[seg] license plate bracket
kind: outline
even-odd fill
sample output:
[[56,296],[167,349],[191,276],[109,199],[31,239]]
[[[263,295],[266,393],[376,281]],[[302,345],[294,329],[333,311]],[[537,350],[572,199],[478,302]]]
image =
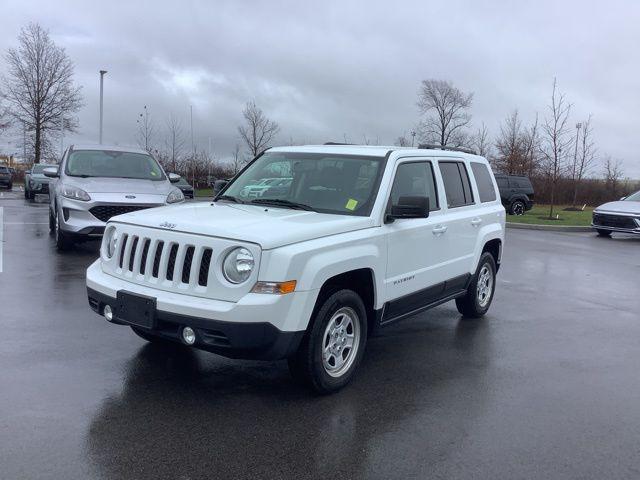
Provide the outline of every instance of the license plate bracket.
[[156,319],[156,298],[121,290],[117,292],[117,302],[115,314],[116,319],[122,322],[132,325],[149,329],[154,328]]

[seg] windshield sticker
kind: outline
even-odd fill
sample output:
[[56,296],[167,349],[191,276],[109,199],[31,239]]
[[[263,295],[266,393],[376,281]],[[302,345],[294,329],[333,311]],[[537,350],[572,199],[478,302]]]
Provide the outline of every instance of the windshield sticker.
[[356,207],[358,203],[358,201],[354,199],[349,199],[346,204],[345,207],[347,209],[352,211],[355,210]]

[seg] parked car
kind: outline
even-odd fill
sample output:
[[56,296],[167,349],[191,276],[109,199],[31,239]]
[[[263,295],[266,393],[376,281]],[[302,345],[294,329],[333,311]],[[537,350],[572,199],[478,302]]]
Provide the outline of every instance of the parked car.
[[34,164],[31,169],[25,172],[24,187],[24,195],[26,199],[34,199],[36,194],[49,194],[49,184],[51,179],[44,174],[45,168],[51,168],[49,167],[57,168],[57,165],[43,164]]
[[266,193],[273,193],[288,189],[292,180],[291,178],[269,178],[267,179],[262,179],[254,185],[247,185],[243,190],[243,196],[254,198],[260,197]]
[[214,197],[229,183],[229,179],[218,179],[213,182],[212,187],[212,192]]
[[640,234],[640,190],[626,197],[621,198],[619,201],[609,202],[599,206],[593,211],[592,218],[592,227],[595,229],[599,236],[608,237],[614,232]]
[[[362,358],[370,332],[452,299],[463,316],[474,318],[483,316],[491,306],[504,239],[505,214],[489,164],[484,158],[458,151],[359,146],[274,147],[252,161],[211,203],[181,205],[136,212],[112,218],[106,228],[98,260],[88,268],[86,277],[89,305],[111,323],[130,326],[137,335],[151,342],[176,342],[230,357],[288,360],[291,373],[321,393],[335,391],[349,382]],[[285,195],[254,197],[244,194],[245,188],[280,171],[292,172],[294,187]]]
[[5,166],[0,165],[0,185],[10,190],[12,189],[13,185],[13,176],[11,172],[11,169]]
[[74,242],[102,235],[106,223],[113,215],[181,202],[185,199],[181,191],[171,184],[177,182],[180,177],[175,174],[166,174],[156,160],[144,150],[102,145],[78,145],[70,147],[66,152],[58,168],[45,168],[44,173],[47,177],[56,179],[50,186],[49,227],[55,235],[56,244],[59,250],[64,250],[70,247]]
[[495,178],[497,182],[500,193],[502,203],[508,213],[512,215],[522,215],[533,207],[534,191],[533,187],[528,177],[512,175],[496,174]]
[[189,198],[193,199],[194,197],[194,190],[193,186],[190,185],[184,177],[180,177],[179,181],[175,184],[182,192],[185,197],[185,198]]

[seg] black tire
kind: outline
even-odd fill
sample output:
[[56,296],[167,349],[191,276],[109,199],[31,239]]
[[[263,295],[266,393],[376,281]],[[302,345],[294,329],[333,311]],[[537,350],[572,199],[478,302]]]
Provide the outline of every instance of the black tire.
[[61,252],[69,250],[73,245],[73,240],[71,236],[59,228],[58,214],[56,214],[54,222],[54,236],[57,250]]
[[55,232],[55,218],[50,208],[49,210],[49,228],[50,234],[54,234]]
[[611,237],[612,232],[608,230],[598,229],[597,230],[597,235],[600,237]]
[[156,335],[152,334],[140,327],[131,326],[132,331],[141,338],[151,343],[157,344],[174,345],[179,346],[183,344],[176,342],[172,341]]
[[[473,318],[480,318],[487,312],[491,305],[495,290],[496,280],[496,265],[494,257],[488,252],[484,252],[480,258],[477,269],[469,285],[465,295],[456,299],[456,306],[458,310],[464,317]],[[488,301],[480,300],[481,295],[478,289],[478,285],[481,273],[486,266],[491,277],[491,284],[488,288],[490,292],[484,292],[489,294]]]
[[[309,386],[317,392],[323,394],[331,393],[340,389],[350,382],[354,375],[365,351],[367,335],[367,321],[366,310],[361,298],[351,290],[343,289],[334,293],[324,300],[320,306],[316,309],[304,338],[297,353],[288,360],[289,368],[294,379]],[[340,322],[350,321],[355,351],[344,349],[339,355],[343,356],[347,351],[344,366],[344,372],[337,371],[332,376],[325,367],[323,359],[323,352],[326,339],[330,342],[333,337],[327,338],[330,322],[335,325],[336,317],[340,317],[341,313],[349,315],[348,319]],[[340,343],[338,339],[333,345]]]
[[13,186],[13,185],[14,184],[10,183],[7,188],[9,189],[7,190],[12,190]]
[[509,213],[512,215],[518,215],[516,216],[524,215],[525,211],[526,211],[526,207],[524,202],[520,200],[515,200],[515,201],[511,203],[511,205],[509,209]]
[[28,190],[25,186],[24,193],[24,197],[25,199],[29,199],[29,195]]

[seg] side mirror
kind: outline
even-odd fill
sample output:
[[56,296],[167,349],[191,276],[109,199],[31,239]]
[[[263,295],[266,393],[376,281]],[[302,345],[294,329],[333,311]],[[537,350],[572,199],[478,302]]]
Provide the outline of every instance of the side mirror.
[[399,199],[397,204],[391,206],[391,212],[387,214],[386,220],[389,223],[396,219],[417,218],[426,218],[429,216],[430,208],[430,201],[428,196],[401,196]]
[[43,174],[47,177],[51,178],[55,178],[59,177],[58,171],[58,167],[48,167],[43,169]]
[[175,183],[179,182],[181,178],[180,175],[178,175],[174,173],[169,173],[168,176],[169,180],[171,183]]
[[25,175],[29,175],[31,174],[31,170],[27,170],[23,173],[25,173]]

